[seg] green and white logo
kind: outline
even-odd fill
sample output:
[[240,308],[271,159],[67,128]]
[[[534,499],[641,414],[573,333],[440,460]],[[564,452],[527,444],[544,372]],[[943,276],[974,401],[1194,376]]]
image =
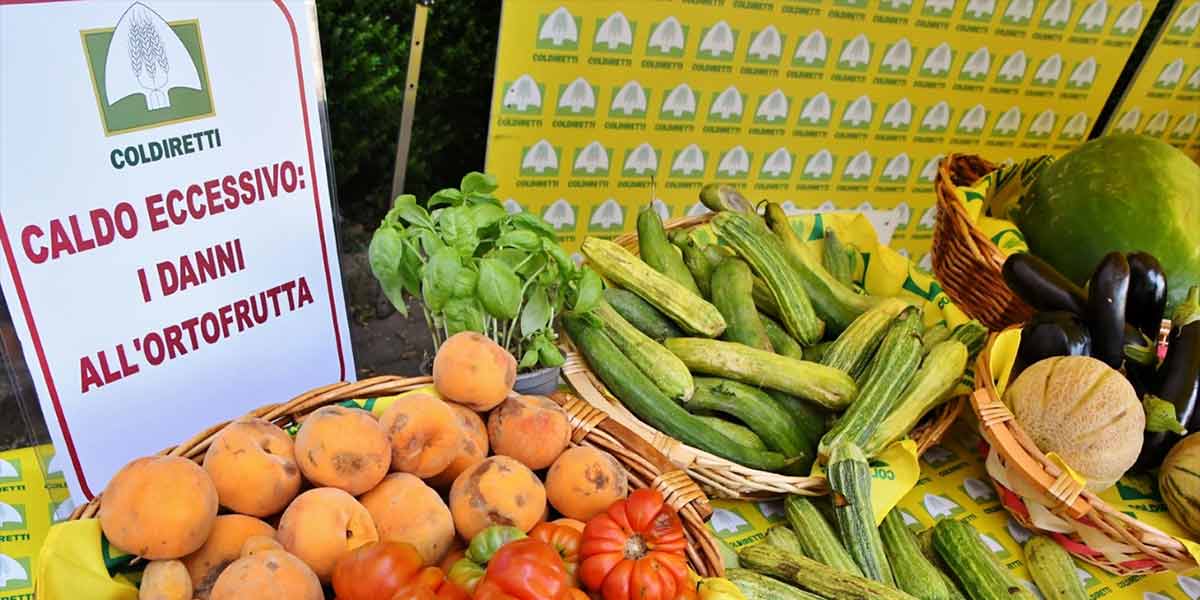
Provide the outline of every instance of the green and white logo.
[[0,483],[11,483],[23,481],[23,472],[21,459],[13,457],[14,458],[0,459]]
[[935,205],[929,207],[923,212],[917,222],[917,229],[921,231],[930,231],[936,226],[937,208]]
[[600,204],[593,207],[589,218],[588,227],[590,231],[611,232],[621,231],[624,227],[625,210],[615,199],[610,197]]
[[695,121],[697,106],[697,93],[686,83],[681,83],[666,94],[657,116],[661,120],[674,121]]
[[826,92],[820,92],[815,95],[805,99],[797,125],[803,127],[826,128],[830,122],[832,114],[836,107],[836,102],[830,99]]
[[924,164],[919,174],[919,180],[926,182],[932,182],[935,180],[940,162],[944,157],[944,155],[938,154],[928,159]]
[[701,39],[697,53],[697,59],[710,60],[732,61],[739,31],[731,28],[727,22],[722,20],[709,27],[702,30]]
[[996,0],[968,0],[961,17],[966,21],[985,22],[990,22],[992,19],[996,10]]
[[879,0],[878,10],[882,12],[886,12],[906,14],[910,13],[912,8],[913,3],[912,0]]
[[613,149],[604,146],[598,141],[594,141],[576,150],[573,158],[572,175],[578,177],[606,177],[609,173]]
[[563,116],[594,116],[596,109],[596,99],[598,95],[598,87],[589,83],[585,78],[579,77],[570,83],[558,86],[558,101],[556,107],[556,114]]
[[987,47],[985,46],[977,49],[968,56],[960,69],[959,76],[959,80],[972,81],[983,81],[987,76],[990,70],[991,62],[991,55]]
[[544,209],[542,213],[542,218],[557,230],[573,230],[576,223],[576,216],[579,207],[571,203],[564,198],[559,198]]
[[996,539],[989,534],[979,533],[979,538],[998,559],[1006,560],[1012,557],[1012,553]]
[[862,150],[851,158],[847,163],[842,173],[842,179],[848,181],[853,181],[857,182],[869,180],[873,173],[874,165],[874,159],[868,151]]
[[1048,139],[1057,124],[1057,115],[1053,110],[1048,108],[1039,113],[1030,123],[1025,135],[1028,139]]
[[901,98],[900,100],[888,106],[880,126],[881,130],[897,132],[902,131],[908,131],[911,127],[914,108],[907,98]]
[[760,124],[775,124],[786,123],[792,99],[784,94],[781,88],[759,98],[753,121]]
[[936,445],[929,448],[920,458],[934,468],[938,468],[958,459],[957,455],[943,446]]
[[531,146],[522,148],[522,159],[520,173],[522,177],[551,177],[558,176],[561,153],[561,147],[553,146],[547,139],[543,139]]
[[746,531],[752,530],[753,526],[749,523],[745,517],[733,507],[713,508],[710,525],[715,533],[719,536],[725,536],[737,534]]
[[1039,65],[1035,73],[1032,85],[1040,87],[1056,87],[1060,78],[1062,73],[1063,63],[1061,55],[1055,53],[1043,60]]
[[943,100],[930,107],[923,116],[919,129],[919,131],[926,133],[938,133],[946,131],[952,116],[952,110],[947,102]]
[[946,78],[950,70],[951,65],[954,60],[956,52],[948,43],[944,42],[927,51],[919,71],[919,75],[923,77],[934,78]]
[[24,530],[28,529],[27,522],[26,507],[21,504],[10,504],[0,500],[0,531],[5,531]]
[[981,104],[977,104],[965,112],[957,125],[955,132],[959,135],[978,135],[982,130],[988,118],[988,110]]
[[1188,138],[1196,131],[1198,122],[1200,117],[1196,112],[1191,112],[1180,118],[1171,132],[1172,139],[1183,140]]
[[1200,92],[1200,66],[1197,66],[1188,79],[1184,86],[1186,90]]
[[166,22],[156,11],[137,1],[126,9],[114,27],[84,30],[80,34],[105,135],[112,135],[208,117],[215,113],[199,24],[197,20]]
[[736,123],[741,121],[747,96],[739,91],[735,86],[730,86],[720,93],[714,94],[707,117],[708,122],[729,123]]
[[1029,23],[1032,17],[1036,4],[1035,0],[1010,0],[1001,17],[1002,24],[1011,25],[1025,25]]
[[503,83],[505,91],[501,101],[501,112],[506,114],[535,115],[541,113],[545,91],[544,85],[539,83],[530,75],[525,74],[512,81]]
[[542,50],[577,50],[579,46],[579,33],[581,29],[582,19],[574,16],[571,12],[564,7],[560,7],[549,14],[544,14],[539,16],[537,37],[535,47]]
[[1023,116],[1022,112],[1018,106],[1012,106],[1007,110],[998,118],[991,131],[991,136],[996,137],[1011,138],[1015,137],[1023,122]]
[[[1182,78],[1185,66],[1182,58],[1178,58],[1163,67],[1155,80],[1154,87],[1166,90],[1173,90],[1178,84]],[[1193,75],[1193,79],[1200,79],[1197,75]],[[1200,75],[1200,68],[1196,71]]]
[[793,54],[791,66],[801,68],[822,69],[827,61],[829,43],[824,33],[819,30],[814,30],[799,41]]
[[875,109],[875,105],[868,96],[864,95],[857,98],[848,105],[841,115],[840,127],[846,129],[869,129]]
[[966,512],[963,508],[952,500],[943,496],[930,493],[926,493],[922,500],[922,504],[929,516],[935,521],[948,517],[957,517]]
[[682,25],[675,17],[671,16],[660,22],[654,23],[652,31],[647,41],[646,52],[646,57],[662,57],[679,58],[683,56],[689,30],[688,26]]
[[1200,2],[1194,2],[1186,9],[1181,11],[1169,28],[1170,33],[1176,35],[1191,35],[1200,25]]
[[1095,57],[1088,57],[1075,65],[1067,81],[1067,88],[1072,89],[1087,89],[1091,88],[1096,78],[1098,66]]
[[1005,57],[995,78],[996,84],[1008,84],[1012,85],[1019,84],[1023,81],[1027,67],[1027,60],[1023,50],[1018,50],[1012,54]]
[[31,561],[29,557],[15,557],[0,553],[0,592],[32,587]]
[[48,506],[51,523],[57,523],[65,521],[69,519],[76,506],[73,500],[68,497],[60,501],[56,502],[52,500]]
[[789,178],[791,174],[795,158],[793,154],[785,147],[781,147],[766,156],[760,169],[758,177],[763,180],[785,180]]
[[658,158],[660,153],[648,143],[643,143],[634,148],[627,150],[624,156],[621,174],[624,177],[632,177],[653,176],[658,170]]
[[971,478],[964,479],[960,488],[971,500],[980,505],[993,503],[997,498],[995,491],[990,484],[979,479]]
[[907,181],[911,172],[911,161],[906,153],[902,152],[889,159],[885,166],[881,175],[881,180],[890,183],[902,183]]
[[1151,116],[1142,132],[1145,135],[1153,137],[1160,137],[1166,130],[1171,117],[1170,112],[1164,109]]
[[868,5],[868,0],[834,0],[833,5],[839,7],[850,8],[865,9]]
[[636,33],[636,22],[630,22],[622,12],[616,11],[606,18],[602,19],[596,19],[596,33],[593,40],[592,47],[592,52],[618,54],[632,54],[633,40]]
[[1118,16],[1109,32],[1111,35],[1123,37],[1131,37],[1137,34],[1140,29],[1144,13],[1144,9],[1141,1],[1139,0],[1128,6]]
[[924,0],[921,12],[923,16],[932,17],[950,17],[953,13],[955,0]]
[[753,157],[752,153],[747,152],[743,146],[739,145],[728,150],[721,155],[717,165],[716,174],[717,179],[745,179],[749,173]]
[[[1083,112],[1079,112],[1072,116],[1063,127],[1059,135],[1059,139],[1066,140],[1077,140],[1082,138],[1087,133],[1087,129],[1089,125],[1089,119],[1087,113]],[[1138,117],[1140,120],[1140,113]]]
[[801,175],[801,179],[815,181],[826,181],[831,179],[836,163],[836,157],[826,149],[821,149],[807,157]]
[[748,64],[779,64],[786,42],[786,36],[780,33],[774,25],[769,25],[762,30],[754,31],[745,59]]
[[648,101],[651,91],[642,87],[640,83],[635,80],[631,80],[622,86],[612,88],[612,99],[609,109],[608,117],[613,118],[644,119],[647,111]]
[[880,72],[888,74],[903,75],[909,74],[913,61],[914,49],[907,38],[901,38],[900,40],[888,45],[883,58],[880,64]]
[[672,177],[694,179],[703,178],[708,158],[708,153],[695,144],[691,144],[686,147],[675,152],[672,157],[670,172]]
[[1100,33],[1107,19],[1108,11],[1108,6],[1106,0],[1095,0],[1084,9],[1076,25],[1075,30],[1077,33],[1090,34]]
[[860,34],[843,44],[841,49],[837,64],[838,69],[859,72],[866,71],[871,60],[873,45],[864,34]]
[[1043,14],[1039,22],[1039,29],[1064,31],[1071,18],[1072,8],[1072,0],[1052,0]]

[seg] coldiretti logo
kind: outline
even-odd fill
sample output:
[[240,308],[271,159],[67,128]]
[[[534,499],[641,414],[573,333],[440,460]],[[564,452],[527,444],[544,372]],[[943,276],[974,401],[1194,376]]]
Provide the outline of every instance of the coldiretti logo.
[[626,177],[636,177],[656,174],[658,168],[659,152],[648,143],[643,143],[625,152],[621,174]]
[[952,63],[955,57],[955,51],[948,43],[944,42],[926,52],[919,74],[924,77],[944,78],[948,75]]
[[938,17],[949,17],[953,12],[955,0],[924,0],[921,12],[923,16]]
[[708,153],[695,144],[691,144],[686,147],[675,152],[672,158],[670,173],[673,177],[694,178],[700,178],[704,176]]
[[80,32],[96,99],[105,133],[111,135],[212,116],[214,108],[198,20],[166,22],[157,12],[139,1],[126,8],[114,27],[84,30]]
[[729,24],[722,20],[702,30],[701,39],[697,53],[697,58],[701,59],[731,61],[737,41],[738,31],[731,28]]
[[913,3],[912,0],[879,0],[878,9],[884,12],[903,13],[907,14],[911,11]]
[[985,79],[990,71],[991,63],[991,56],[990,52],[986,46],[977,49],[969,55],[963,64],[958,75],[960,80],[975,81],[981,81]]
[[747,96],[739,91],[735,86],[731,86],[719,93],[714,94],[707,118],[711,122],[718,122],[733,123],[740,122],[743,114]]
[[844,44],[839,55],[837,66],[839,70],[860,71],[866,71],[871,59],[873,46],[869,39],[863,34],[859,34]]
[[925,495],[922,500],[922,504],[929,516],[936,521],[942,518],[949,517],[956,517],[966,511],[952,500],[943,496],[929,493]]
[[1108,11],[1108,6],[1106,0],[1093,0],[1084,10],[1076,24],[1075,31],[1079,33],[1099,33],[1102,29],[1107,19]]
[[786,147],[780,147],[765,157],[761,168],[759,172],[759,178],[765,180],[785,180],[789,178],[791,174],[795,157]]
[[817,69],[825,66],[827,60],[829,43],[824,33],[819,30],[813,30],[798,42],[792,58],[792,66],[796,67]]
[[865,181],[870,179],[874,169],[874,159],[868,151],[864,150],[850,158],[842,172],[842,179],[850,181]]
[[576,222],[576,215],[578,211],[578,207],[572,204],[564,198],[559,198],[544,209],[542,215],[544,220],[558,230],[563,230],[574,229]]
[[898,101],[889,105],[883,119],[881,125],[881,129],[889,131],[906,131],[910,129],[913,117],[914,108],[907,98],[902,98]]
[[633,45],[633,39],[636,32],[636,23],[630,21],[621,11],[616,11],[606,18],[596,20],[596,33],[593,39],[592,52],[623,54],[631,54]]
[[683,25],[672,15],[661,22],[654,23],[651,33],[647,40],[646,55],[650,57],[667,57],[678,58],[683,56],[689,30],[688,26]]
[[722,154],[718,162],[716,173],[717,179],[743,179],[748,175],[753,157],[752,153],[747,152],[743,146],[739,145],[730,149]]
[[29,557],[13,557],[6,554],[0,553],[0,591],[11,591],[32,586],[31,561]]
[[0,459],[0,483],[13,483],[23,481],[23,473],[21,459],[15,458]]
[[965,112],[959,121],[955,133],[968,135],[977,134],[981,132],[988,118],[988,111],[983,105],[977,104]]
[[720,536],[735,534],[752,529],[752,525],[738,512],[731,507],[729,508],[714,508],[710,523],[710,527]]
[[572,175],[580,177],[603,177],[609,174],[613,149],[603,146],[599,141],[594,141],[584,147],[576,150],[573,159]]
[[747,50],[745,62],[755,64],[779,64],[786,41],[786,36],[780,33],[774,25],[769,25],[762,30],[753,32],[753,36]]
[[[1164,66],[1156,78],[1154,85],[1156,88],[1168,90],[1174,89],[1182,78],[1185,66],[1182,56]],[[1192,76],[1200,82],[1200,69]]]
[[870,126],[874,113],[875,105],[868,96],[863,95],[851,102],[842,113],[840,127],[851,129],[866,129]]
[[1043,87],[1056,87],[1061,76],[1063,64],[1061,55],[1056,53],[1048,57],[1041,62],[1034,74],[1033,85]]
[[540,84],[529,75],[525,74],[513,81],[504,83],[505,92],[502,101],[501,112],[513,114],[541,114],[545,90],[544,85]]
[[559,86],[559,93],[556,108],[556,114],[566,116],[595,116],[598,87],[591,84],[583,77],[579,77],[570,83]]
[[1035,0],[1009,0],[1007,6],[1002,14],[1001,21],[1008,25],[1024,25],[1029,23],[1032,17],[1035,6]]
[[807,157],[801,175],[801,179],[808,180],[822,181],[831,179],[836,161],[836,156],[826,149],[822,149]]
[[539,24],[537,37],[535,45],[537,49],[554,50],[577,50],[582,21],[564,7],[560,7],[549,14],[539,15]]
[[777,89],[772,92],[764,96],[760,97],[754,116],[754,122],[762,124],[771,124],[786,123],[792,99],[784,94],[781,89]]
[[902,38],[895,43],[888,45],[883,58],[880,64],[880,72],[888,74],[901,74],[906,75],[910,72],[913,59],[914,49],[907,38]]
[[1195,111],[1181,117],[1171,132],[1171,138],[1181,140],[1186,139],[1194,133],[1200,120],[1200,116]]
[[558,175],[561,152],[561,148],[550,144],[548,140],[543,139],[531,146],[522,148],[522,160],[520,172],[522,176],[535,176],[546,177]]
[[1059,139],[1070,140],[1075,140],[1080,139],[1086,134],[1089,123],[1088,115],[1084,112],[1079,112],[1072,116],[1063,127],[1059,135]]
[[27,515],[25,506],[21,504],[10,504],[0,500],[0,531],[4,531],[23,530],[27,529]]
[[636,80],[632,80],[620,87],[612,87],[612,99],[609,109],[609,117],[642,119],[646,116],[648,101],[651,91],[645,88]]
[[992,136],[999,137],[1015,137],[1016,133],[1020,129],[1023,118],[1023,114],[1018,106],[1012,106],[1002,114],[997,120],[991,131]]
[[831,119],[832,114],[836,107],[835,101],[831,100],[825,92],[820,92],[815,95],[805,99],[799,118],[797,125],[803,127],[824,127],[828,125]]
[[1126,37],[1130,37],[1134,35],[1139,31],[1144,14],[1144,9],[1141,1],[1137,1],[1125,8],[1116,19],[1110,31],[1111,35]]
[[1071,0],[1052,0],[1048,5],[1039,22],[1038,29],[1060,30],[1064,30],[1071,18],[1072,6]]
[[994,502],[997,498],[994,490],[990,484],[978,479],[972,478],[967,478],[963,480],[961,488],[966,495],[977,504],[982,504]]
[[660,120],[691,121],[695,119],[697,107],[697,94],[687,83],[681,83],[665,95],[658,116]]
[[625,210],[614,198],[609,198],[592,209],[588,225],[589,230],[603,232],[613,232],[622,230],[624,228]]
[[907,181],[910,175],[911,169],[911,161],[907,154],[903,152],[889,159],[885,166],[881,175],[881,179],[890,183],[901,183]]
[[1189,35],[1196,30],[1200,23],[1200,2],[1193,2],[1189,7],[1181,11],[1169,28],[1169,32],[1176,35]]
[[1051,109],[1045,109],[1032,120],[1026,132],[1026,137],[1033,139],[1044,139],[1048,138],[1055,127],[1057,122],[1057,114]]
[[996,83],[1009,84],[1020,84],[1024,78],[1027,66],[1027,60],[1023,50],[1018,50],[1005,58],[995,78]]
[[990,22],[996,10],[996,0],[968,0],[962,14],[963,18],[966,20],[982,22]]
[[1097,63],[1094,57],[1089,57],[1076,64],[1067,80],[1067,87],[1074,89],[1086,89],[1091,88],[1096,77],[1098,68]]

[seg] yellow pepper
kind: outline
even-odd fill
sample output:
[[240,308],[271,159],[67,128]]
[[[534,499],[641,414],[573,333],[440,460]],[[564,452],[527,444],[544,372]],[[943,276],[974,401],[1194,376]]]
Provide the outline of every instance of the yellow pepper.
[[697,589],[699,600],[746,600],[746,598],[736,586],[728,580],[723,578],[703,578]]

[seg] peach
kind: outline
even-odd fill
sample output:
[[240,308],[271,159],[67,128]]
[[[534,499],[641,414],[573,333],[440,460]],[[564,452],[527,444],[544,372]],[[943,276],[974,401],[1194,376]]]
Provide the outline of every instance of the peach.
[[138,458],[125,466],[110,481],[104,493],[99,515],[102,530],[111,544],[124,552],[152,560],[180,558],[195,551],[203,545],[213,527],[218,507],[217,491],[210,477],[198,464],[185,458],[166,456]]
[[435,356],[432,369],[435,387],[442,396],[481,412],[489,410],[504,400],[511,391],[516,378],[516,361],[511,354],[492,340],[478,333],[467,331],[453,335],[442,344]]
[[239,559],[230,565],[217,580],[212,591],[211,600],[324,600],[324,593],[317,575],[298,557],[283,551],[276,550],[263,552]]
[[322,581],[328,581],[332,574],[336,561],[344,554],[358,547],[378,540],[378,533],[370,514],[356,499],[341,489],[326,487],[313,489],[300,494],[283,513],[278,528],[277,538],[287,552],[295,555],[305,562]]
[[218,516],[215,521],[211,533],[200,549],[180,559],[189,574],[194,596],[203,600],[207,599],[214,583],[222,571],[241,556],[242,549],[247,539],[257,536],[269,536],[273,539],[275,531],[270,525],[256,518],[244,515],[231,514]]
[[413,474],[421,478],[430,477],[446,469],[455,458],[462,443],[463,435],[457,414],[446,402],[429,394],[418,393],[398,397],[380,417],[380,423],[388,435],[391,445],[391,465],[394,470]]
[[283,429],[261,418],[243,417],[233,422],[217,434],[205,455],[203,465],[216,485],[220,504],[234,512],[257,517],[265,517],[282,511],[298,493],[301,485],[301,475],[295,459],[293,440]]
[[192,582],[187,570],[179,560],[156,560],[150,562],[144,570],[139,587],[138,600],[193,600]]
[[494,453],[513,457],[534,471],[549,467],[568,446],[571,440],[571,428],[567,414],[557,403],[547,397],[522,395],[508,398],[490,413],[487,423],[490,445]]
[[435,491],[414,475],[405,473],[393,473],[385,478],[378,486],[360,497],[360,501],[373,518],[380,540],[408,543],[419,552],[427,566],[437,564],[451,547],[455,536],[455,527],[450,510]]
[[274,536],[252,536],[247,538],[241,550],[240,558],[254,555],[259,553],[276,550],[283,551],[283,546],[276,540]]
[[468,407],[455,403],[448,403],[458,418],[458,422],[462,435],[461,444],[454,458],[448,467],[436,475],[426,480],[429,485],[439,489],[449,488],[461,472],[485,459],[488,455],[489,447],[488,435],[485,423],[478,413]]
[[305,419],[295,439],[295,454],[301,471],[306,478],[318,486],[338,488],[352,495],[358,495],[374,487],[388,472],[391,461],[391,448],[386,432],[370,413],[361,409],[338,406],[326,406],[315,411]]
[[629,492],[628,475],[614,457],[603,451],[587,446],[580,446],[566,450],[551,467],[546,476],[546,491],[550,504],[560,513],[566,517],[586,522],[594,516],[608,509],[611,504],[627,496]]
[[468,541],[489,525],[507,525],[517,527],[527,532],[534,527],[545,514],[546,506],[546,492],[541,482],[529,468],[512,458],[496,454],[463,472],[455,481],[450,492],[450,507],[458,534]]

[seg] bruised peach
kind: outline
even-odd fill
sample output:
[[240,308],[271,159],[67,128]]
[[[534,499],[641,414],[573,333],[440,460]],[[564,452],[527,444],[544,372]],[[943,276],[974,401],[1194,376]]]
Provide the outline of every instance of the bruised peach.
[[516,378],[516,361],[512,355],[492,340],[476,332],[461,332],[452,336],[443,343],[436,354],[432,368],[435,387],[442,396],[481,412],[489,410],[504,400],[511,391]]
[[252,556],[262,552],[278,550],[283,551],[283,547],[274,536],[253,536],[246,539],[241,550],[240,557]]
[[279,427],[261,418],[243,417],[224,428],[213,440],[204,458],[203,465],[216,485],[220,504],[234,512],[257,517],[266,517],[282,511],[298,493],[301,485],[301,475],[295,460],[293,442],[290,436]]
[[299,558],[287,552],[277,550],[257,553],[237,560],[228,567],[217,580],[210,596],[211,600],[324,600],[324,594],[321,583],[315,573]]
[[449,466],[435,476],[427,479],[429,485],[442,490],[448,489],[461,472],[485,459],[488,455],[489,447],[487,430],[483,420],[478,413],[468,407],[455,403],[449,403],[457,417],[460,430],[462,434],[460,446]]
[[610,454],[591,447],[580,446],[566,450],[551,467],[546,475],[546,492],[550,503],[563,516],[585,522],[605,510],[616,501],[626,497],[629,491],[628,474]]
[[193,600],[193,587],[188,572],[179,560],[156,560],[149,563],[144,570],[139,587],[138,600]]
[[440,561],[450,548],[455,536],[455,527],[450,511],[439,494],[414,475],[406,473],[393,473],[377,486],[360,497],[360,501],[373,518],[380,540],[406,543],[412,545],[421,555],[426,565],[433,565]]
[[462,443],[463,434],[455,411],[441,399],[425,393],[416,393],[398,397],[380,417],[380,423],[386,432],[391,445],[391,465],[394,470],[413,474],[421,478],[430,477],[447,468],[454,459]]
[[391,461],[391,448],[385,431],[370,413],[361,409],[338,406],[326,406],[315,411],[304,420],[295,439],[295,453],[300,469],[305,477],[318,486],[338,488],[352,495],[358,495],[374,487],[387,474]]
[[181,457],[157,456],[136,459],[125,466],[110,481],[104,493],[99,515],[102,530],[111,544],[124,552],[152,560],[179,558],[195,551],[202,546],[212,529],[218,509],[217,491],[209,475],[195,462]]
[[529,468],[508,456],[495,455],[466,470],[457,478],[450,491],[450,507],[458,534],[468,541],[489,525],[505,525],[514,526],[527,532],[535,526],[544,515],[546,508],[546,493],[541,482]]
[[378,540],[378,533],[370,514],[356,499],[341,489],[327,487],[313,489],[300,494],[283,513],[278,528],[277,538],[287,552],[294,554],[306,563],[322,581],[328,581],[336,562],[341,556],[358,547]]
[[215,521],[210,535],[201,548],[180,560],[190,576],[194,596],[202,600],[207,599],[214,583],[222,571],[241,556],[243,547],[248,539],[258,536],[269,536],[273,539],[275,531],[270,525],[256,518],[244,515],[230,514],[218,516]]
[[568,446],[571,439],[571,428],[567,414],[557,403],[547,397],[522,395],[508,398],[490,413],[487,424],[490,445],[494,453],[512,457],[533,470],[548,468]]

